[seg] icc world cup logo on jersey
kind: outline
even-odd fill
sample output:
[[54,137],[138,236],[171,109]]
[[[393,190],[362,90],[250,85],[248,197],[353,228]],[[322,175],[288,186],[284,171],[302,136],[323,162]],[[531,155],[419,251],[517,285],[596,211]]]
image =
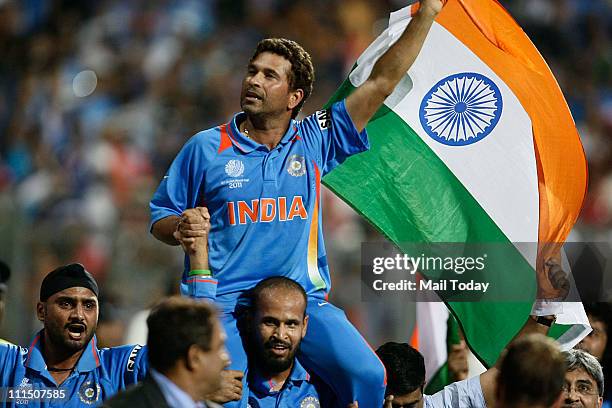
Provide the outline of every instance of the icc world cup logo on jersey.
[[244,171],[244,165],[242,161],[233,159],[228,161],[225,166],[225,171],[228,176],[233,177],[239,177],[243,175]]

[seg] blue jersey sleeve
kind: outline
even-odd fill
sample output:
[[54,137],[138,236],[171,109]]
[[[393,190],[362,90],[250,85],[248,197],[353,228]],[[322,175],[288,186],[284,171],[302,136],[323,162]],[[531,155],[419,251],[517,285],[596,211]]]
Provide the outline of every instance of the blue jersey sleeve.
[[366,130],[358,132],[346,108],[345,99],[333,104],[330,108],[316,112],[302,121],[300,135],[303,139],[306,147],[315,157],[319,157],[323,176],[352,155],[369,149],[369,143]]
[[27,349],[23,349],[18,346],[10,344],[0,344],[0,386],[9,386],[13,384],[8,383],[14,374],[14,371],[17,365],[17,361],[22,358],[22,354],[27,352]]
[[168,171],[162,180],[150,203],[151,217],[151,227],[159,220],[172,215],[180,216],[185,209],[197,207],[202,188],[204,181],[206,159],[201,142],[202,134],[200,133],[191,138],[183,147],[172,163]]
[[133,345],[123,346],[100,350],[100,355],[107,372],[110,377],[109,380],[119,389],[123,389],[144,379],[148,371],[147,346],[137,345]]

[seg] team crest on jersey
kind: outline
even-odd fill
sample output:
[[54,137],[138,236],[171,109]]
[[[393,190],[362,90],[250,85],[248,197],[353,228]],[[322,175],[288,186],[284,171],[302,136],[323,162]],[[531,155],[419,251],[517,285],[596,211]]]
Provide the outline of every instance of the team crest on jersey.
[[225,171],[228,176],[233,177],[239,177],[243,175],[244,171],[244,165],[241,160],[232,159],[227,162],[225,166]]
[[296,154],[289,157],[287,169],[288,173],[292,176],[296,177],[303,176],[306,172],[306,166],[304,157]]
[[101,392],[100,386],[97,384],[95,384],[91,381],[87,381],[80,386],[79,393],[79,397],[82,402],[86,404],[93,404],[99,401]]
[[329,128],[331,125],[331,112],[330,108],[325,110],[321,110],[316,112],[316,115],[319,126],[322,130],[325,129]]
[[312,396],[308,396],[302,400],[300,404],[300,408],[320,408],[320,404],[318,399],[316,397]]

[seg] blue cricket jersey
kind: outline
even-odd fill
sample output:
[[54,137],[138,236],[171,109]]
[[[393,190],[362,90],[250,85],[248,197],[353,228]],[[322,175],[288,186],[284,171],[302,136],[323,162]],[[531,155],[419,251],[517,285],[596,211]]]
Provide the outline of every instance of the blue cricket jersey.
[[[346,109],[345,102],[339,101],[326,110],[319,111],[301,121],[293,120],[279,144],[273,149],[255,142],[239,132],[238,126],[245,118],[244,113],[239,113],[227,124],[198,133],[187,142],[173,162],[151,201],[151,224],[170,215],[179,215],[186,209],[206,205],[211,215],[211,229],[209,237],[209,265],[218,284],[216,291],[217,299],[231,301],[266,277],[283,275],[300,283],[310,296],[325,297],[330,288],[330,277],[323,240],[320,187],[321,178],[351,155],[367,150],[369,145],[365,128],[361,133],[357,131]],[[188,276],[188,258],[181,285],[181,293],[195,297],[206,297],[206,284],[212,282],[205,278]]]
[[259,375],[253,369],[249,373],[249,377],[247,381],[249,393],[248,403],[247,408],[286,408],[305,407],[320,408],[318,407],[331,408],[338,407],[338,403],[334,393],[325,383],[315,376],[311,376],[296,359],[290,375],[283,386],[280,391],[272,391],[274,384],[272,380],[263,377]]
[[[146,375],[148,368],[146,346],[133,345],[97,350],[95,335],[88,343],[75,368],[68,378],[58,387],[48,371],[42,353],[41,339],[44,332],[40,331],[28,348],[11,345],[0,344],[0,386],[5,392],[0,407],[37,407],[45,408],[58,407],[77,408],[99,406],[102,402],[128,386],[142,380]],[[28,389],[37,390],[63,390],[64,398],[46,400],[24,399],[17,401],[6,402],[6,387],[21,391],[22,396]]]

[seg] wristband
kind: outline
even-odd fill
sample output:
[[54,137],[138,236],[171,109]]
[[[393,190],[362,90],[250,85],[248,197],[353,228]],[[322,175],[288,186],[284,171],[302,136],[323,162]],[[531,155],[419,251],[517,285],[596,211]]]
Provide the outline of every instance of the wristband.
[[212,276],[212,272],[208,269],[194,269],[190,271],[188,275],[191,277],[192,276]]
[[530,316],[536,321],[536,323],[549,327],[551,327],[554,322],[555,322],[556,318],[557,317],[532,316],[534,315]]

